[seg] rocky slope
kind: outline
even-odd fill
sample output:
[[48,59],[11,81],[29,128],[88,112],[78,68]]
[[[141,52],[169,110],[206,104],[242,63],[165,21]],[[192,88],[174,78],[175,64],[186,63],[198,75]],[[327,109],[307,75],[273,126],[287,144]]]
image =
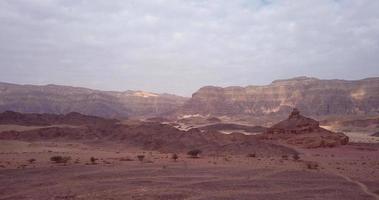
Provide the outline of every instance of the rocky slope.
[[99,117],[93,116],[84,115],[79,113],[73,112],[64,115],[52,114],[47,114],[25,113],[20,113],[11,111],[7,111],[0,114],[0,124],[10,124],[28,126],[38,126],[61,125],[97,125],[114,124],[120,121],[113,119],[107,119]]
[[350,139],[342,133],[335,133],[320,127],[319,122],[310,118],[305,117],[300,114],[299,110],[294,109],[291,113],[287,119],[280,122],[267,129],[264,134],[260,135],[262,139],[278,140],[283,141],[289,144],[303,147],[308,148],[329,147],[333,147],[341,145],[346,145]]
[[276,115],[283,115],[289,112],[294,107],[299,108],[304,114],[313,116],[322,115],[371,114],[379,114],[379,78],[369,78],[361,80],[352,81],[340,80],[322,80],[314,78],[304,77],[299,77],[291,79],[275,81],[268,85],[264,86],[230,87],[223,88],[219,87],[207,86],[202,88],[192,95],[192,98],[177,112],[181,115],[188,114],[196,114],[221,116],[223,115],[234,116],[238,115],[259,116],[271,114]]
[[296,154],[297,152],[290,148],[257,139],[256,137],[237,133],[229,134],[225,134],[215,131],[202,131],[198,129],[193,129],[186,131],[180,130],[167,124],[162,124],[158,122],[145,122],[141,121],[130,124],[124,124],[120,123],[116,120],[107,119],[79,114],[58,115],[44,114],[31,114],[11,113],[7,112],[0,115],[0,121],[10,124],[17,124],[26,125],[25,120],[30,124],[36,125],[67,124],[82,125],[77,127],[44,127],[36,129],[23,131],[10,130],[1,132],[0,136],[0,140],[44,141],[50,140],[57,141],[68,141],[98,143],[112,143],[136,147],[148,150],[155,150],[165,152],[185,152],[195,149],[200,149],[206,154],[223,153],[242,154],[255,153],[263,155],[274,155],[278,156]]
[[187,100],[186,98],[167,94],[157,94],[138,91],[114,92],[94,90],[83,88],[65,86],[51,85],[42,86],[28,85],[21,85],[4,83],[0,83],[0,112],[10,110],[19,112],[40,113],[49,113],[64,114],[72,112],[77,112],[90,115],[109,117],[148,116],[158,115],[173,111]]

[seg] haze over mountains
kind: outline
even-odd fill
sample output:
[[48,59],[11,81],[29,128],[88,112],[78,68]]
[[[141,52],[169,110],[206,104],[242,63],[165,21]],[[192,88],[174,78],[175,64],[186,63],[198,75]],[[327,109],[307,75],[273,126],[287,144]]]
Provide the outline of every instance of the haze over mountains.
[[32,85],[21,85],[5,83],[0,83],[0,111],[13,110],[11,111],[38,113],[48,113],[65,114],[71,112],[77,112],[90,115],[109,117],[120,117],[157,115],[166,113],[175,110],[178,106],[182,105],[187,98],[168,94],[157,94],[140,91],[127,91],[123,92],[103,91],[77,87],[53,85],[40,86]]
[[360,114],[367,115],[379,113],[379,78],[370,78],[352,81],[342,80],[322,80],[315,78],[301,77],[291,79],[274,81],[270,84],[265,86],[229,87],[224,88],[211,86],[202,87],[189,98],[168,94],[157,94],[140,91],[128,91],[124,92],[104,91],[76,87],[52,85],[41,86],[0,83],[0,112],[10,110],[21,112],[50,113],[65,114],[71,112],[79,112],[85,114],[107,117],[160,116],[171,114],[176,116],[197,114],[219,116],[260,116],[270,114],[286,114],[294,107],[298,107],[305,115],[337,115]]

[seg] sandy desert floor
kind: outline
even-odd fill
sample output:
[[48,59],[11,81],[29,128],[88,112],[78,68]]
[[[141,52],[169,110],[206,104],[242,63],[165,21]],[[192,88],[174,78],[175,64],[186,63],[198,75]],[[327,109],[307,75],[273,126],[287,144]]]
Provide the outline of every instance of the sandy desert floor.
[[[176,162],[171,159],[171,155],[157,152],[144,151],[119,145],[80,144],[63,142],[38,142],[0,141],[0,199],[34,199],[38,200],[51,199],[222,199],[350,199],[379,199],[379,147],[374,145],[370,146],[359,144],[330,149],[301,150],[300,161],[295,161],[290,157],[248,157],[244,155],[228,155],[206,156],[196,159],[189,158],[185,155],[179,153],[179,158]],[[55,155],[70,156],[70,161],[65,164],[57,164],[50,161],[50,157]],[[137,159],[137,155],[146,155],[142,162]],[[97,158],[94,164],[90,161],[91,157]],[[309,163],[313,163],[313,169],[308,169]]]

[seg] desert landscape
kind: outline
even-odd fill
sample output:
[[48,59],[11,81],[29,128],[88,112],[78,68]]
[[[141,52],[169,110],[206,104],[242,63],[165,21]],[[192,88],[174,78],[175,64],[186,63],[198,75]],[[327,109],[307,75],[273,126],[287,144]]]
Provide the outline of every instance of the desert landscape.
[[215,1],[203,0],[0,0],[0,200],[379,200],[379,0],[219,0]]
[[9,111],[0,114],[0,172],[0,195],[1,199],[378,199],[379,195],[379,139],[361,140],[360,133],[350,132],[354,137],[321,128],[318,121],[303,116],[298,109],[294,109],[287,118],[270,127],[245,125],[232,122],[226,122],[216,117],[199,119],[199,115],[193,120],[188,118],[171,121],[161,117],[142,119],[109,119],[76,113],[60,114],[46,114],[20,113]]

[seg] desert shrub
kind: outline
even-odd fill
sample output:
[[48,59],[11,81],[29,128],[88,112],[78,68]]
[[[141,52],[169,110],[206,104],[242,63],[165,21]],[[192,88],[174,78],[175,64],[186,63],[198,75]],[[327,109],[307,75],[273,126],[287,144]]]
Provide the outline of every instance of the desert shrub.
[[92,164],[96,164],[96,162],[98,159],[94,157],[91,157],[90,160]]
[[202,153],[202,151],[198,149],[193,149],[195,150],[192,150],[188,152],[187,151],[187,155],[191,156],[193,158],[197,158],[200,156],[198,155]]
[[319,167],[317,162],[312,162],[310,161],[305,163],[308,170],[309,169],[314,170],[318,169],[318,167]]
[[49,159],[53,162],[58,163],[67,163],[71,158],[72,157],[66,156],[53,156]]
[[121,158],[118,160],[123,161],[134,161],[134,160],[128,157],[124,158]]
[[33,158],[32,158],[28,160],[29,163],[33,163],[37,160]]
[[255,153],[251,153],[246,156],[248,157],[255,158],[256,156],[256,154]]
[[288,155],[282,155],[282,159],[287,160],[288,160]]
[[142,162],[144,160],[145,156],[146,155],[137,155],[137,159]]
[[297,154],[293,154],[292,156],[293,160],[298,161],[300,158],[301,157]]
[[173,154],[172,157],[173,160],[175,161],[179,158],[177,154]]

